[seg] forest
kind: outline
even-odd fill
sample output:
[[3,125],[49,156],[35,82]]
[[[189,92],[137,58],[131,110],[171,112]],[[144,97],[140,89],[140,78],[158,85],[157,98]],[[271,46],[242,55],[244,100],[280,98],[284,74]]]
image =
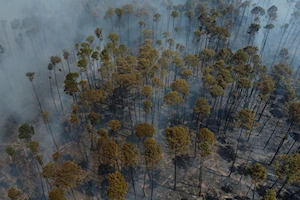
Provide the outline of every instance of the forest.
[[0,131],[0,198],[6,200],[126,200],[203,200],[295,200],[300,198],[300,55],[300,1],[294,0],[65,0],[13,0],[5,2],[1,2],[0,13]]

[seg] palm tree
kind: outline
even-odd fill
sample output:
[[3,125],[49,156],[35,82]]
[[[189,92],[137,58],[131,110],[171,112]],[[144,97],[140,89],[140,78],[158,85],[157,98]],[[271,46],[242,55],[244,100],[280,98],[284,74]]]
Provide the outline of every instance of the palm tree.
[[53,102],[56,112],[58,112],[57,106],[56,105],[54,96],[52,88],[52,73],[51,73],[53,69],[53,67],[52,63],[49,63],[48,65],[48,69],[50,73],[49,80],[51,94],[53,101]]
[[55,79],[56,86],[59,97],[61,109],[62,109],[62,113],[64,114],[63,106],[60,93],[59,90],[57,79],[56,70],[56,64],[60,63],[61,62],[61,58],[57,56],[51,56],[50,59],[51,63],[53,66],[54,71]]
[[40,110],[42,114],[44,113],[42,107],[38,96],[34,85],[33,83],[34,75],[35,77],[35,72],[27,72],[26,75],[31,83],[32,86],[36,97],[39,105]]

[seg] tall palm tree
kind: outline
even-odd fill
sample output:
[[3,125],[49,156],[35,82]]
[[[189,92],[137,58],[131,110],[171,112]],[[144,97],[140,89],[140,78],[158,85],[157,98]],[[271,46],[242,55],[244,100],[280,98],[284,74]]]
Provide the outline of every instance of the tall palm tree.
[[40,109],[40,110],[43,115],[43,110],[38,96],[34,85],[33,82],[35,74],[35,72],[28,72],[26,73],[26,77],[28,77],[29,81],[30,81],[32,86],[38,102]]
[[53,65],[54,73],[55,77],[55,81],[57,90],[59,96],[60,104],[63,114],[64,112],[62,102],[61,97],[58,86],[56,71],[56,64],[60,63],[61,62],[61,58],[58,56],[51,56],[50,60],[52,65]]

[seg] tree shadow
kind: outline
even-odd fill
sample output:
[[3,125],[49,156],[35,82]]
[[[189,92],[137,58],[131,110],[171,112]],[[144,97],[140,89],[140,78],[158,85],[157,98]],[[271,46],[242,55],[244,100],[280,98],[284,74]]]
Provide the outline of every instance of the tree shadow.
[[[177,156],[177,166],[179,169],[188,170],[192,165],[193,167],[194,162],[194,158],[192,158],[187,154],[183,155],[181,155]],[[175,162],[175,158],[172,159],[174,165]]]
[[241,175],[245,176],[249,175],[248,165],[245,163],[240,164],[236,169],[236,172]]
[[250,198],[245,196],[235,196],[234,199],[237,200],[250,200]]
[[220,198],[217,192],[214,188],[210,187],[209,188],[206,193],[205,198],[207,200],[219,200]]
[[260,196],[264,196],[266,192],[267,189],[269,189],[269,187],[262,185],[258,185],[258,187],[256,189],[256,193]]
[[101,164],[98,168],[98,175],[100,176],[104,176],[108,174],[109,173],[114,173],[115,171],[113,167],[106,164]]
[[225,145],[225,148],[224,146],[220,146],[217,151],[217,152],[220,156],[222,158],[228,162],[229,162],[233,161],[235,152],[234,153],[234,149],[233,147],[229,145]]

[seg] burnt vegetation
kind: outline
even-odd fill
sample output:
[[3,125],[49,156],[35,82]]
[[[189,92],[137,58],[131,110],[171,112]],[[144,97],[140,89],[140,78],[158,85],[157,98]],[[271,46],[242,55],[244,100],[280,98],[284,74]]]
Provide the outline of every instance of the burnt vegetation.
[[[18,93],[17,87],[25,88],[27,101],[31,111],[22,117],[14,116],[13,102],[4,109],[1,118],[3,141],[0,149],[3,153],[1,157],[0,193],[1,199],[23,200],[28,199],[62,200],[67,199],[260,199],[268,200],[283,199],[300,199],[300,106],[299,67],[300,1],[286,0],[287,9],[283,10],[271,0],[252,1],[236,0],[189,0],[121,1],[114,5],[109,0],[75,0],[72,8],[81,13],[61,30],[55,28],[55,22],[24,11],[26,17],[9,21],[1,20],[0,43],[0,69],[5,85],[5,92]],[[36,63],[22,74],[26,79],[18,85],[10,74],[9,67],[17,55],[32,55]],[[51,52],[45,51],[48,43],[53,43],[55,47]],[[69,37],[61,37],[63,31],[70,31]],[[76,23],[77,30],[70,28]],[[43,9],[41,5],[35,7]]]

